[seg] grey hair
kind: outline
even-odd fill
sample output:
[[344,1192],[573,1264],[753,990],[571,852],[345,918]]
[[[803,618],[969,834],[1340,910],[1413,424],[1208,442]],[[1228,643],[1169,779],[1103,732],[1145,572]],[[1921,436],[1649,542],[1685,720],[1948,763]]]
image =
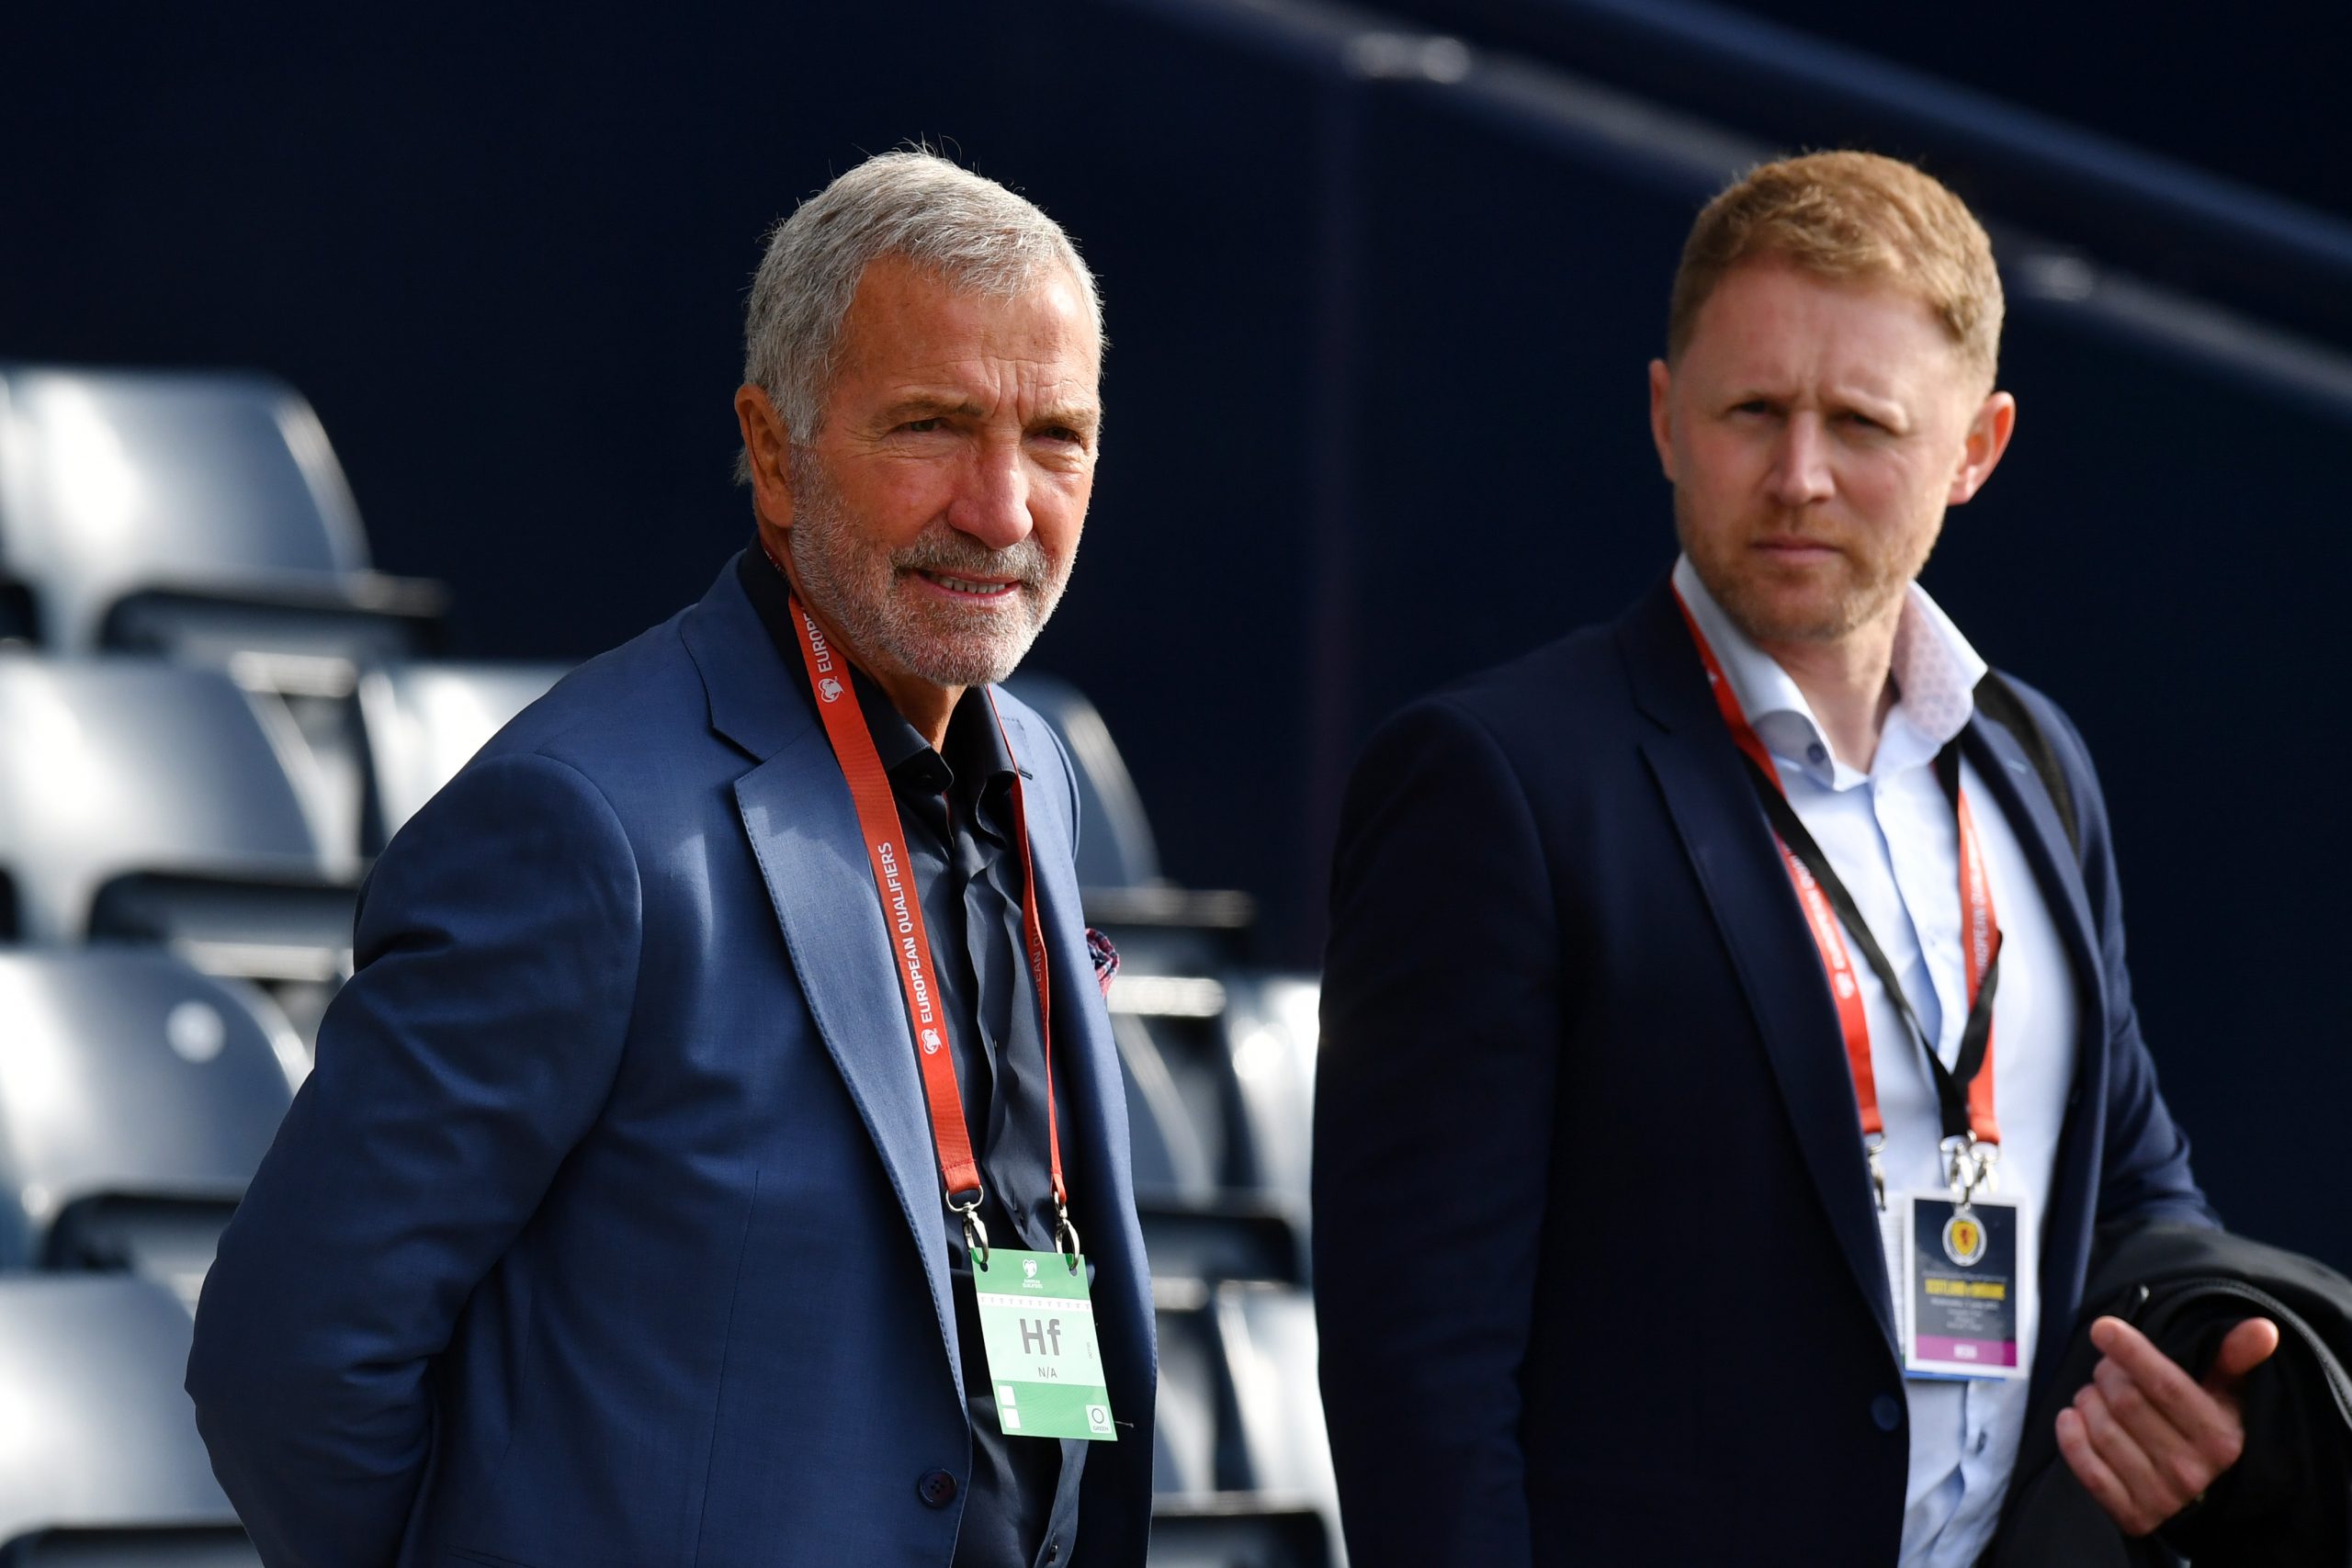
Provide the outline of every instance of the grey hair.
[[[898,256],[939,275],[956,290],[1017,295],[1055,268],[1066,269],[1082,292],[1101,343],[1102,309],[1094,278],[1064,231],[1027,198],[923,149],[877,154],[836,178],[772,230],[750,293],[746,318],[744,379],[767,392],[797,447],[815,439],[837,364],[842,325],[865,267],[879,257]],[[750,482],[749,455],[738,456],[737,480]]]

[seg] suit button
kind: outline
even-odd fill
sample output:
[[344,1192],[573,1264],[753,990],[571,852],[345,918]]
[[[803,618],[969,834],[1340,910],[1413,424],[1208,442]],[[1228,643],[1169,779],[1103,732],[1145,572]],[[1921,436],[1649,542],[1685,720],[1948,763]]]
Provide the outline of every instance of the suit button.
[[1872,1399],[1871,1411],[1873,1421],[1882,1431],[1891,1433],[1897,1429],[1902,1421],[1902,1408],[1900,1403],[1893,1396],[1883,1394]]
[[953,1474],[944,1470],[933,1470],[924,1474],[917,1483],[918,1495],[925,1505],[933,1508],[944,1507],[955,1499],[958,1483]]

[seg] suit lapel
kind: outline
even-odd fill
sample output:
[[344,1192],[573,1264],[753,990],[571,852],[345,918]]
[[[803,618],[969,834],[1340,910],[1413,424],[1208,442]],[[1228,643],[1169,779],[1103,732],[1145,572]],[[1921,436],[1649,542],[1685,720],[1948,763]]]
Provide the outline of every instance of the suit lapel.
[[714,728],[760,761],[735,784],[735,800],[783,933],[799,989],[901,1203],[953,1361],[956,1337],[944,1249],[939,1178],[927,1110],[896,981],[895,962],[848,787],[816,720],[792,692],[778,652],[739,582],[731,560],[716,585],[680,629],[704,679]]
[[2111,1023],[2095,925],[2080,870],[2053,805],[2022,747],[2007,728],[1978,715],[1964,734],[1963,749],[2016,834],[2072,965],[2078,1014],[2076,1056],[2050,1192],[2043,1195],[2043,1248],[2040,1267],[2043,1302],[2042,1328],[2034,1373],[2037,1382],[2053,1373],[2068,1345],[2069,1334],[2052,1330],[2071,1323],[2088,1261],[2097,1205],[2096,1131],[2089,1120],[2106,1100],[2107,1050]]
[[1662,582],[1620,623],[1617,633],[1636,702],[1659,727],[1641,746],[1746,992],[1800,1148],[1835,1236],[1894,1353],[1897,1341],[1850,1072],[1838,1048],[1839,1024],[1822,966],[1759,807],[1715,705],[1669,587]]
[[877,1149],[906,1214],[948,1344],[955,1343],[954,1315],[942,1246],[941,1187],[926,1106],[895,977],[895,964],[851,797],[830,750],[812,729],[810,736],[738,780],[735,795],[809,1012]]

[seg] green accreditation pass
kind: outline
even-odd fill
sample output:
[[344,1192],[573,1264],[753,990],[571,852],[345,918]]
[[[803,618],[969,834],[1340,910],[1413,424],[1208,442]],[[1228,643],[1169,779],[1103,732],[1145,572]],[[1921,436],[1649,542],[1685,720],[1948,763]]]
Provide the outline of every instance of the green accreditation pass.
[[1002,1429],[1009,1436],[1116,1441],[1082,1256],[1073,1270],[1069,1254],[994,1248],[984,1265],[974,1251],[973,1274],[987,1359]]

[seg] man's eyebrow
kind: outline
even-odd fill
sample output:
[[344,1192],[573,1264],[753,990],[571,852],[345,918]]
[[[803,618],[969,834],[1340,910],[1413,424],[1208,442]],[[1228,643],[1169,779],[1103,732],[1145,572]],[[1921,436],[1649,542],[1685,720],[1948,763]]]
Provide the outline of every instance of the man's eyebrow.
[[1053,404],[1038,412],[1027,423],[1030,428],[1060,425],[1081,431],[1091,431],[1099,423],[1101,417],[1100,405],[1091,402]]
[[[931,418],[985,419],[989,412],[978,401],[967,393],[947,390],[933,391],[909,390],[881,410],[876,423],[890,426],[906,421]],[[1055,403],[1035,412],[1024,423],[1030,429],[1058,425],[1091,432],[1101,422],[1100,404],[1091,401]]]
[[1831,389],[1830,400],[1833,404],[1884,423],[1908,424],[1909,410],[1900,398],[1859,388],[1845,387]]
[[986,411],[966,393],[914,391],[903,395],[883,411],[883,418],[893,423],[909,418],[940,417],[946,416],[971,418],[982,417]]

